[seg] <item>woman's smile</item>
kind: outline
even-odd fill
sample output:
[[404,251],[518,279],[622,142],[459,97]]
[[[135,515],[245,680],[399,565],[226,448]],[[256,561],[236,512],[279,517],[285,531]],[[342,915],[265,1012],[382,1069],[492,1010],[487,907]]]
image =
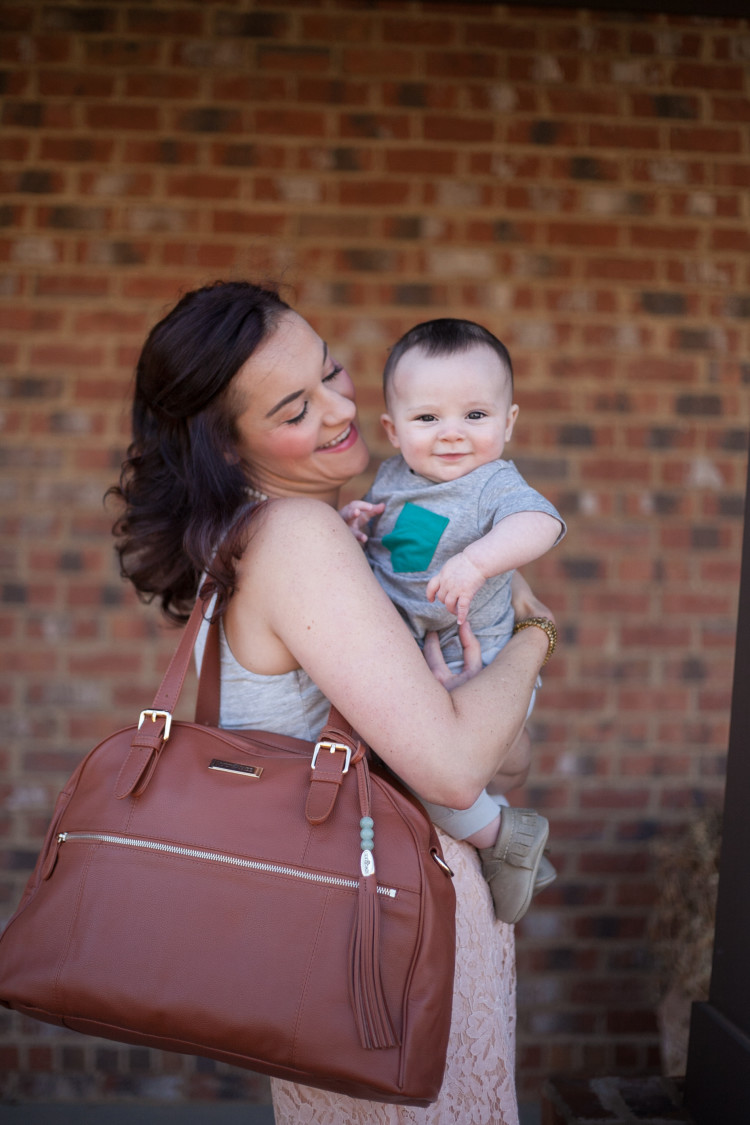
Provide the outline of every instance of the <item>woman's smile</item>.
[[330,441],[318,447],[320,451],[349,448],[349,445],[354,444],[358,436],[358,432],[353,424],[349,424],[343,433]]

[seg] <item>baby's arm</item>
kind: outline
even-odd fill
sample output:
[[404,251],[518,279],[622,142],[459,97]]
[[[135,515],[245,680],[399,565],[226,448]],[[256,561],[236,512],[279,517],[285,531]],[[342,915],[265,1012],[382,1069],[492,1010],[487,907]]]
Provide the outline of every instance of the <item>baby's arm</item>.
[[385,507],[383,503],[375,504],[362,500],[350,502],[339,510],[339,514],[353,533],[356,539],[363,545],[367,542],[368,536],[364,530],[374,516],[382,513]]
[[456,614],[458,624],[462,624],[466,619],[472,599],[488,578],[517,568],[541,556],[555,544],[560,535],[561,523],[557,518],[540,511],[518,512],[506,516],[484,536],[470,544],[465,550],[447,560],[439,572],[431,578],[426,587],[428,601],[441,600],[450,612]]

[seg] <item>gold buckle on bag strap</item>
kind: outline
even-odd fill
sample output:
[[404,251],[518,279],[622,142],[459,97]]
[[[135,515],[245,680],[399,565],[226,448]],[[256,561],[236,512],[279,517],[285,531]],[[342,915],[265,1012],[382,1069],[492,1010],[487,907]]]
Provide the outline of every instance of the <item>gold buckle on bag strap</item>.
[[315,769],[319,751],[326,748],[332,754],[342,750],[346,755],[342,775],[348,772],[352,754],[350,747],[345,744],[336,742],[331,740],[321,740],[315,746],[311,763],[311,769]]
[[138,724],[138,729],[141,729],[146,717],[150,717],[152,722],[155,722],[158,717],[163,717],[165,720],[165,725],[163,733],[163,740],[165,741],[169,738],[171,727],[172,717],[171,713],[166,711],[153,709],[147,709],[141,712]]

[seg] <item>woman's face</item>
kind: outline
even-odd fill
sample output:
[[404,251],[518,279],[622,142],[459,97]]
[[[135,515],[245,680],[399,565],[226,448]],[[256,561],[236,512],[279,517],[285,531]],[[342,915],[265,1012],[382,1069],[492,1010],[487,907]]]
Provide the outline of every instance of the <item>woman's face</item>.
[[256,488],[273,496],[312,495],[335,505],[340,487],[367,467],[369,455],[358,429],[353,383],[345,370],[332,359],[324,342],[303,318],[291,311],[282,314],[274,331],[243,365],[232,382],[232,395],[238,409],[235,425],[237,451],[248,465]]

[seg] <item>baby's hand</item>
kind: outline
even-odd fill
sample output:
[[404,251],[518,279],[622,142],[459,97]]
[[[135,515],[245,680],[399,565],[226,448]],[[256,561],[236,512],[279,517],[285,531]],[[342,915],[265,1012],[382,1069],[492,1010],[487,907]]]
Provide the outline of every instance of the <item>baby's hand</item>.
[[426,597],[432,603],[436,598],[442,602],[450,612],[456,615],[458,625],[462,625],[466,620],[471,601],[486,580],[484,576],[475,564],[463,552],[448,559],[439,572],[431,578],[426,587]]
[[339,514],[353,533],[356,539],[363,545],[367,542],[368,536],[364,530],[374,516],[382,513],[385,507],[384,503],[376,504],[361,500],[350,502],[339,510]]

